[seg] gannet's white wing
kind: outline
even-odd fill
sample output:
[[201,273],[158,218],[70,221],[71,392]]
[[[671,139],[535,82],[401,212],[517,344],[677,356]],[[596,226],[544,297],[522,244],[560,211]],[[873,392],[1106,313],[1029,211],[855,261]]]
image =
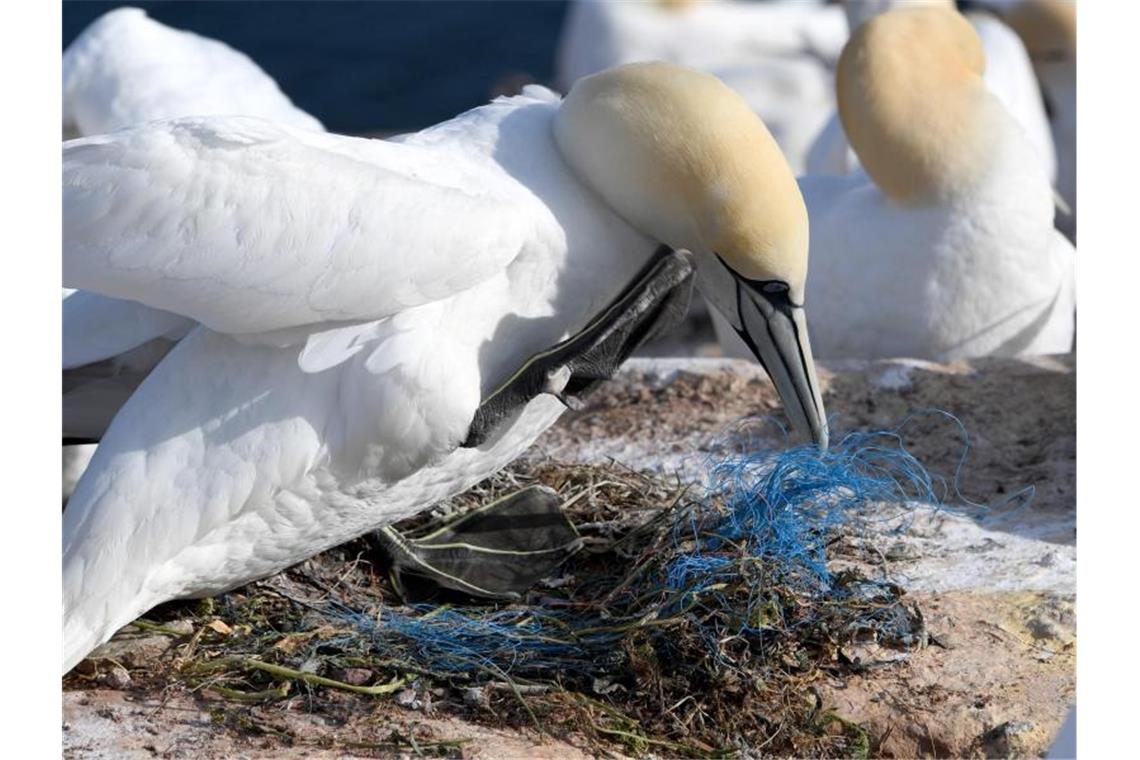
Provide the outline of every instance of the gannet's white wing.
[[63,369],[68,370],[119,355],[156,338],[178,339],[193,327],[193,321],[179,315],[145,306],[133,301],[111,298],[87,291],[73,291],[63,301]]
[[63,56],[63,104],[64,126],[82,135],[99,134],[149,121],[194,115],[244,115],[257,116],[304,129],[323,130],[319,121],[294,105],[270,76],[246,55],[217,40],[171,28],[149,18],[142,9],[121,7],[102,16],[89,26],[69,45]]
[[513,181],[493,163],[479,163],[456,151],[310,132],[247,117],[175,119],[63,144],[64,284],[180,314],[226,334],[259,333],[319,323],[377,319],[457,293],[501,270],[521,251],[529,224],[512,201]]

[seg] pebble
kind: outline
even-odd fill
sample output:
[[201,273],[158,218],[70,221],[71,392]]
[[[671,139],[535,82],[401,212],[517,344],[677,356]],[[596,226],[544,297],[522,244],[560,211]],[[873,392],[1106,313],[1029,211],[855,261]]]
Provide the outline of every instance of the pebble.
[[101,676],[100,682],[112,689],[119,690],[124,690],[130,686],[131,680],[129,673],[122,665],[114,664],[106,673]]

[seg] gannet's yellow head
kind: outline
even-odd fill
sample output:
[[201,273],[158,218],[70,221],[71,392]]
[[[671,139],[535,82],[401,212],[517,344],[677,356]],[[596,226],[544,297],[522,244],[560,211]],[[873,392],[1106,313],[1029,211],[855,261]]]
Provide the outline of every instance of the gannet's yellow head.
[[1076,56],[1076,4],[1071,0],[1024,0],[1012,7],[1006,15],[1006,19],[1022,40],[1034,61],[1074,61]]
[[879,15],[856,29],[839,58],[836,81],[839,114],[845,132],[863,167],[883,192],[902,204],[919,204],[933,201],[967,185],[985,171],[989,155],[987,138],[989,123],[985,117],[994,102],[982,82],[986,59],[979,38],[967,20],[955,11],[931,8],[904,8]]
[[578,81],[565,99],[555,120],[555,134],[561,151],[575,171],[620,214],[643,232],[673,247],[716,254],[740,275],[753,280],[781,280],[800,297],[807,271],[808,214],[791,169],[765,126],[739,95],[711,75],[664,63],[640,63],[617,67]]
[[740,96],[713,76],[665,63],[640,63],[617,67],[577,81],[564,100],[554,121],[554,134],[562,154],[575,173],[614,210],[643,233],[670,246],[692,250],[697,262],[699,288],[751,345],[779,388],[791,418],[825,444],[826,422],[819,395],[802,306],[808,259],[808,216],[795,177],[767,128]]

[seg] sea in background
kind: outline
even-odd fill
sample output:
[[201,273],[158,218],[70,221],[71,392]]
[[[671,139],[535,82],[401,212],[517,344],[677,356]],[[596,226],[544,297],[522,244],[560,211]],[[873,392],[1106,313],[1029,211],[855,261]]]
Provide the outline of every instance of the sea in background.
[[89,23],[107,11],[126,5],[143,8],[152,18],[168,25],[221,40],[247,54],[272,76],[298,106],[318,117],[330,131],[353,134],[406,131],[426,127],[486,102],[493,95],[516,91],[524,81],[552,83],[554,58],[567,2],[548,0],[524,2],[482,1],[362,1],[328,0],[283,2],[279,0],[128,2],[63,1],[63,46],[71,42]]

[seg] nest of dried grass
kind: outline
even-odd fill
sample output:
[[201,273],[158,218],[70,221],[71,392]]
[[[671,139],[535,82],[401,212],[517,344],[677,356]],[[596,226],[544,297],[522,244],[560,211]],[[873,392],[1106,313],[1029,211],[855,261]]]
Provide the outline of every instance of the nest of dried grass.
[[[517,465],[436,509],[418,524],[469,508],[536,481],[563,495],[586,547],[517,605],[479,605],[438,600],[432,605],[405,605],[392,591],[380,559],[365,539],[340,547],[270,579],[204,602],[171,604],[155,610],[137,627],[178,637],[170,656],[133,674],[136,683],[169,686],[173,681],[232,704],[273,702],[305,689],[311,709],[320,711],[348,693],[359,699],[393,698],[408,707],[457,713],[469,719],[528,728],[590,744],[595,750],[711,757],[737,755],[868,756],[876,741],[861,728],[828,712],[814,684],[898,660],[928,641],[922,616],[897,586],[851,572],[829,573],[828,564],[859,530],[859,513],[871,500],[933,499],[930,480],[905,451],[866,435],[834,446],[826,456],[804,450],[772,458],[746,457],[718,463],[709,492],[698,494],[677,481],[633,472],[622,467],[557,464]],[[447,754],[461,751],[447,744],[419,750]]]

